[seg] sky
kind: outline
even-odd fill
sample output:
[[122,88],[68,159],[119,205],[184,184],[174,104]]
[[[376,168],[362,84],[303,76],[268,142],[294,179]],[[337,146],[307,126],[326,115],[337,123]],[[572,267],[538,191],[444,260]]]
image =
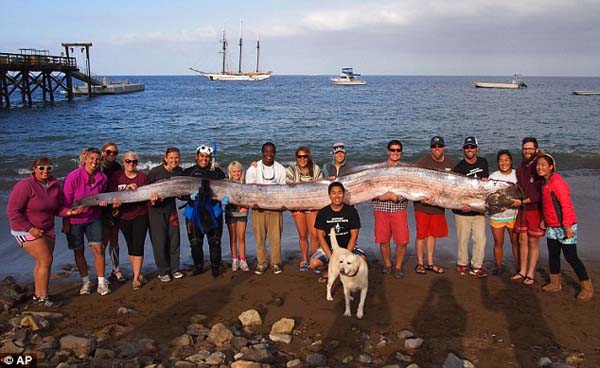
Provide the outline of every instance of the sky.
[[[111,0],[78,2],[58,0],[46,1],[16,1],[0,0],[3,15],[0,24],[0,52],[18,53],[19,48],[48,49],[53,56],[61,53],[61,42],[92,42],[91,55],[92,73],[99,75],[190,75],[189,66],[205,71],[219,71],[221,63],[219,40],[224,29],[229,40],[227,65],[236,70],[241,20],[244,40],[243,69],[254,70],[256,58],[255,41],[261,38],[260,70],[270,70],[277,75],[335,75],[346,65],[365,75],[488,75],[508,76],[517,73],[527,76],[600,76],[600,0],[392,0],[386,1],[340,0],[155,0]],[[75,51],[80,63],[82,54]]]

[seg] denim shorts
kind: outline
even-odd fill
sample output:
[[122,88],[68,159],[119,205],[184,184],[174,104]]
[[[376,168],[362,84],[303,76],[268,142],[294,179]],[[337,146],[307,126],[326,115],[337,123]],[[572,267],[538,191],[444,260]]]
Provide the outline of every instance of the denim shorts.
[[101,218],[92,222],[84,224],[71,224],[69,233],[67,234],[68,248],[72,250],[76,250],[82,248],[84,245],[84,234],[87,239],[89,245],[98,244],[102,244],[102,239],[103,227]]

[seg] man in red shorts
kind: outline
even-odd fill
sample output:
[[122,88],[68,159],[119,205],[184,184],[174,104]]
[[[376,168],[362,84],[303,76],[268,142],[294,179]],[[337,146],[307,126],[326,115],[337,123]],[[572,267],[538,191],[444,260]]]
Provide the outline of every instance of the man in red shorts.
[[524,284],[530,286],[535,284],[535,270],[539,256],[539,239],[544,236],[545,231],[542,227],[541,190],[543,183],[543,178],[537,175],[536,169],[537,157],[540,152],[537,139],[532,137],[525,137],[522,141],[522,154],[523,160],[520,166],[516,169],[517,183],[524,192],[524,199],[520,200],[518,199],[513,202],[513,206],[519,208],[516,223],[516,231],[519,237],[519,258],[520,260],[519,271],[512,276],[512,280],[521,280]]
[[[445,209],[440,207],[430,205],[430,199],[414,203],[417,235],[416,245],[417,259],[418,262],[415,271],[419,274],[424,274],[430,271],[437,273],[444,273],[444,269],[436,265],[433,260],[436,238],[443,238],[448,236],[448,227],[445,215]],[[422,167],[444,171],[451,172],[456,164],[449,158],[445,157],[445,143],[443,137],[439,136],[433,136],[430,142],[431,153],[419,159],[416,163]],[[424,247],[427,251],[427,263],[425,266],[423,257]]]
[[[388,192],[372,200],[374,215],[374,224],[375,242],[379,244],[385,266],[382,273],[393,274],[397,278],[402,278],[404,275],[402,267],[409,238],[409,232],[407,218],[407,210],[408,200],[405,198],[392,192]],[[384,163],[390,167],[396,166],[400,162],[402,155],[402,143],[398,140],[391,140],[387,146],[387,152],[388,158]],[[391,252],[390,240],[393,239],[396,244],[396,254],[394,271],[392,271]]]

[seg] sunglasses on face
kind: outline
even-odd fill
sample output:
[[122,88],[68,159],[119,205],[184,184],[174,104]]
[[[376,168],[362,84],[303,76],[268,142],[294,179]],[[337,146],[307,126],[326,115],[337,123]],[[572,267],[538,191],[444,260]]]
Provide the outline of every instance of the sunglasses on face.
[[296,157],[299,159],[308,159],[308,155],[297,155]]
[[40,171],[44,171],[51,172],[52,170],[52,166],[37,166],[37,169]]
[[389,149],[389,152],[397,153],[401,153],[402,151],[402,149]]
[[105,149],[105,154],[108,155],[116,155],[114,156],[118,155],[118,151],[117,150],[113,151],[108,149],[106,151]]
[[441,145],[432,145],[431,148],[433,149],[438,148],[442,148],[445,146]]
[[464,149],[473,150],[471,149],[476,149],[477,147],[472,145],[468,145],[464,147]]
[[126,164],[132,164],[137,165],[139,161],[136,159],[133,160],[127,159],[125,160],[124,160]]

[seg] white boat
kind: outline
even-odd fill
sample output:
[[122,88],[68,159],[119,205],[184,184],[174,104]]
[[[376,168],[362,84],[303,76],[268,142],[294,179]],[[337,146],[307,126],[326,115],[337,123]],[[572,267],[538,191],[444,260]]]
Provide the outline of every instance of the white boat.
[[360,78],[360,74],[353,73],[353,68],[348,67],[346,68],[342,68],[342,71],[338,77],[334,77],[330,78],[331,82],[336,85],[366,85],[367,83],[365,80]]
[[475,88],[486,88],[507,89],[520,89],[528,87],[524,82],[521,81],[519,75],[515,74],[511,83],[487,82],[481,82],[477,81],[472,83]]
[[[123,82],[116,81],[110,82],[103,78],[102,85],[92,85],[92,95],[102,95],[121,94],[137,92],[144,91],[145,87],[144,83],[130,83],[127,80]],[[77,86],[73,87],[73,95],[88,95],[88,85],[89,84],[85,83],[81,86]]]
[[256,70],[251,72],[242,72],[242,48],[241,25],[240,27],[239,51],[238,68],[238,72],[230,72],[226,71],[226,63],[227,47],[228,43],[225,31],[223,33],[221,41],[222,45],[222,68],[221,72],[204,72],[190,67],[189,69],[196,72],[212,81],[261,81],[271,77],[271,71],[259,71],[260,40],[257,40],[256,47]]
[[600,91],[574,91],[573,94],[576,95],[583,95],[587,96],[600,95]]

